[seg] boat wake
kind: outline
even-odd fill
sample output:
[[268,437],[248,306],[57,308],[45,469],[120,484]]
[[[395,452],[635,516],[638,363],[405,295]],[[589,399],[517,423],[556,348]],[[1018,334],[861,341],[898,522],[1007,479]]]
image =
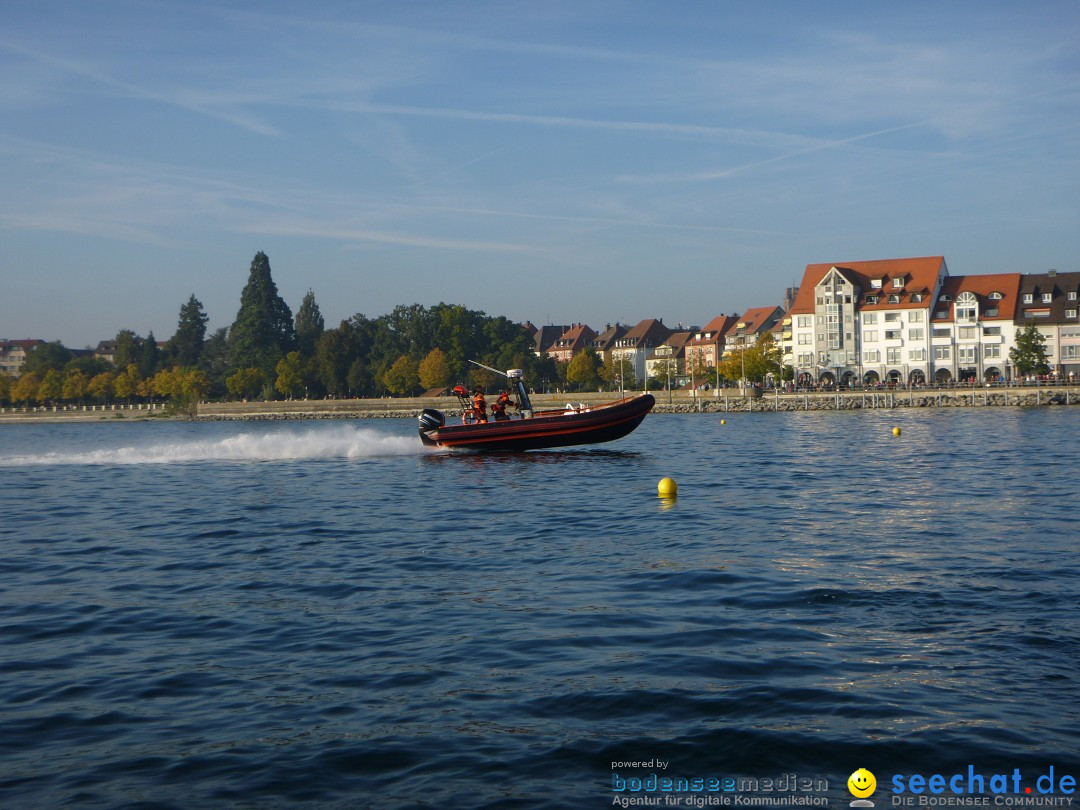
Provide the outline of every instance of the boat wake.
[[344,426],[298,431],[281,430],[263,433],[246,432],[220,438],[103,448],[81,451],[57,451],[31,455],[0,456],[0,466],[169,464],[209,461],[243,462],[333,459],[354,459],[425,454],[430,451],[419,445],[414,437],[387,435],[374,430]]

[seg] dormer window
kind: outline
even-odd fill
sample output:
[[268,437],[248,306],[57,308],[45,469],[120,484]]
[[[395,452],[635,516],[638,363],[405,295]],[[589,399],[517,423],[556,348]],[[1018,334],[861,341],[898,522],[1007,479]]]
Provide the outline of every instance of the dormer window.
[[921,293],[913,293],[911,296],[911,301],[917,303],[922,301],[923,297]]
[[996,292],[991,292],[988,296],[989,299],[994,300],[1001,300],[1003,297],[1002,293],[994,291]]
[[879,297],[875,295],[867,295],[867,304],[877,304],[879,300]]
[[892,280],[892,284],[893,288],[902,288],[904,285],[904,277],[894,277]]
[[942,294],[940,297],[940,301],[944,302],[948,302],[951,301],[951,296],[947,294]]
[[1070,301],[1077,301],[1077,291],[1069,291],[1067,294],[1067,299]]
[[1023,303],[1033,303],[1033,294],[1028,293],[1023,295]]
[[880,289],[882,286],[882,279],[871,279],[870,285],[874,289]]
[[1052,293],[1042,293],[1042,303],[1051,303],[1052,299]]
[[900,295],[895,293],[888,296],[888,303],[900,303]]

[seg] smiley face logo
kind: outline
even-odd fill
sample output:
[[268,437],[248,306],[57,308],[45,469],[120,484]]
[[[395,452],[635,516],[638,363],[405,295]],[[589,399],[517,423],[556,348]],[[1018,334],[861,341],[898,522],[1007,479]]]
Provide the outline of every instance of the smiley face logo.
[[864,768],[860,768],[851,774],[848,780],[848,788],[852,795],[861,799],[869,796],[876,790],[876,779],[873,773]]

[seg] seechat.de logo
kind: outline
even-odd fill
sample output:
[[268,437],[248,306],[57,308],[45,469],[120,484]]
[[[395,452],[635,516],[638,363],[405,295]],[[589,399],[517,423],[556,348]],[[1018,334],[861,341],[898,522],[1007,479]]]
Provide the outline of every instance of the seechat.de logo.
[[849,791],[857,799],[850,803],[849,807],[874,807],[874,803],[867,798],[875,792],[877,784],[874,774],[865,768],[860,768],[851,774],[847,782]]

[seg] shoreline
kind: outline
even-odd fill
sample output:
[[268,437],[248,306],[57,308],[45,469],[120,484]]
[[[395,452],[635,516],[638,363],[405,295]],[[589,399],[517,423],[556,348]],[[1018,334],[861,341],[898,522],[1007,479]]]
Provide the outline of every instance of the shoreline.
[[[681,392],[670,396],[661,391],[652,413],[731,413],[928,408],[1035,407],[1080,405],[1080,386],[1034,386],[966,389],[776,393],[765,393],[759,396],[743,396],[723,389],[719,395],[692,397]],[[437,408],[451,417],[460,416],[460,405],[453,398],[403,398],[398,399],[313,400],[207,403],[200,404],[196,415],[169,413],[165,405],[72,406],[31,409],[0,408],[0,424],[41,423],[77,423],[111,421],[257,421],[380,418],[415,418],[423,408]],[[536,409],[559,409],[568,403],[589,405],[612,400],[613,394],[533,395]]]

